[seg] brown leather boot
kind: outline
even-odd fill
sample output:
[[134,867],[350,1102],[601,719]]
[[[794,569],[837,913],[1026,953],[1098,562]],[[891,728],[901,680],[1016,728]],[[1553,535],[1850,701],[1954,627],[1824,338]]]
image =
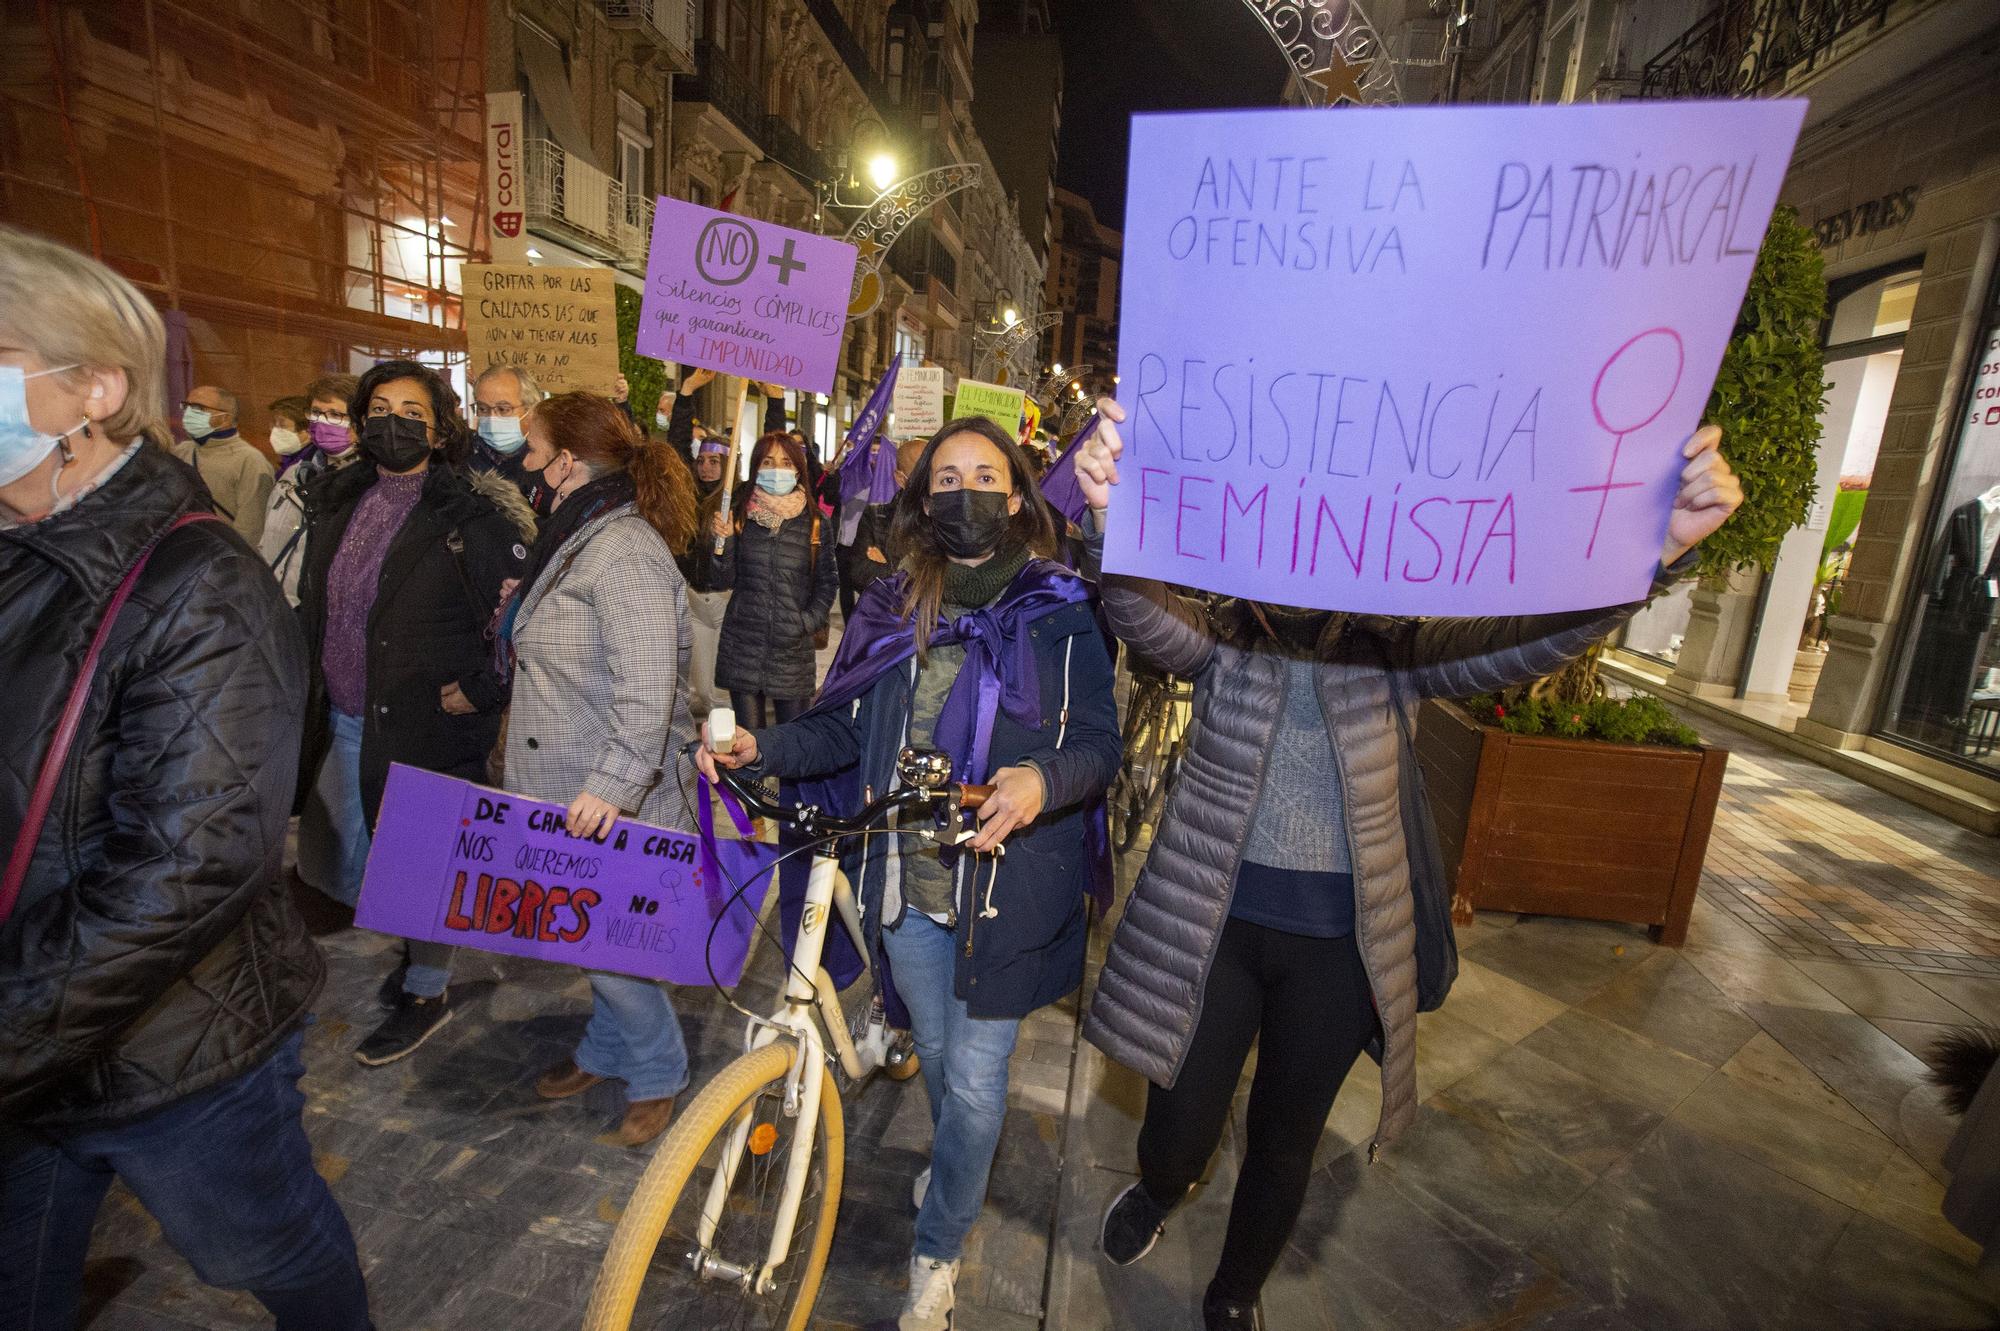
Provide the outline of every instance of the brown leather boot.
[[661,1135],[670,1124],[675,1108],[675,1096],[657,1099],[630,1101],[615,1138],[619,1145],[634,1148],[645,1146]]
[[559,1099],[572,1097],[605,1080],[605,1078],[581,1070],[571,1058],[564,1061],[542,1074],[535,1083],[535,1090],[542,1098]]

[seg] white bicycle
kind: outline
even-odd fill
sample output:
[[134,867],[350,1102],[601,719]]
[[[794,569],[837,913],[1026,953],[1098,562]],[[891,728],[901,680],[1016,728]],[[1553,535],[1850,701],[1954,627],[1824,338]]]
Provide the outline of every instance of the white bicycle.
[[[968,839],[960,814],[984,803],[992,787],[953,783],[950,757],[934,750],[904,749],[898,765],[903,785],[846,819],[803,804],[786,810],[733,771],[719,771],[721,783],[757,815],[776,819],[815,841],[810,878],[780,1009],[750,1022],[746,1052],[723,1069],[678,1116],[642,1176],[615,1230],[586,1309],[584,1331],[627,1331],[638,1312],[642,1325],[804,1331],[818,1297],[836,1221],[844,1169],[844,1113],[832,1059],[852,1082],[861,1082],[886,1062],[892,1042],[878,993],[852,1030],[840,996],[821,963],[828,922],[836,913],[866,959],[856,896],[839,866],[840,847],[853,837],[918,834],[943,845]],[[892,833],[884,825],[890,814],[928,814],[915,829],[898,820]]]

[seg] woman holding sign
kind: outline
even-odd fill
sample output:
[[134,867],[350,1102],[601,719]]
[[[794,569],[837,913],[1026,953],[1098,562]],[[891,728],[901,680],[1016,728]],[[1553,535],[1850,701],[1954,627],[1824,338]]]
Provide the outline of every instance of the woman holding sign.
[[[684,680],[690,651],[688,597],[674,554],[691,546],[695,531],[695,500],[687,469],[666,443],[646,443],[614,402],[574,391],[549,398],[533,407],[525,421],[527,468],[541,475],[555,503],[501,616],[503,655],[513,674],[512,708],[505,754],[508,788],[543,801],[568,802],[567,829],[573,837],[604,837],[622,814],[656,826],[692,829],[682,784],[673,773],[676,749],[693,735]],[[539,1077],[535,1088],[543,1098],[569,1098],[606,1079],[624,1080],[629,1104],[616,1136],[622,1145],[640,1147],[663,1133],[689,1077],[688,1054],[675,1010],[660,983],[606,972],[590,972],[593,1015],[575,1055]]]
[[903,745],[936,746],[952,756],[956,780],[992,783],[997,793],[979,809],[980,827],[961,850],[945,853],[891,836],[868,837],[860,862],[849,866],[873,941],[887,956],[911,1020],[934,1123],[932,1166],[920,1183],[909,1291],[894,1331],[939,1331],[950,1326],[961,1247],[982,1206],[1006,1105],[1009,1060],[1024,1016],[1073,992],[1082,978],[1087,890],[1109,886],[1108,842],[1090,826],[1121,757],[1110,665],[1083,582],[1046,558],[1057,535],[1019,448],[1005,431],[981,418],[948,423],[924,448],[895,504],[891,543],[904,568],[863,593],[814,709],[787,725],[737,733],[726,753],[700,752],[703,771],[758,763],[769,776],[833,778],[834,787],[808,797],[831,808],[852,808],[893,786]]
[[[1429,809],[1416,780],[1408,713],[1422,696],[1461,697],[1535,679],[1578,656],[1640,608],[1636,605],[1530,618],[1390,620],[1232,600],[1212,616],[1156,581],[1105,575],[1102,598],[1113,631],[1154,668],[1195,681],[1194,720],[1187,759],[1112,944],[1086,1023],[1086,1037],[1152,1082],[1137,1148],[1141,1179],[1115,1198],[1102,1224],[1103,1253],[1121,1266],[1146,1255],[1216,1147],[1250,1047],[1260,1050],[1247,1113],[1247,1143],[1220,1263],[1203,1299],[1207,1327],[1259,1327],[1258,1297],[1296,1222],[1324,1121],[1354,1059],[1367,1048],[1382,1062],[1382,1114],[1371,1156],[1409,1124],[1416,1112],[1416,1013],[1441,1004],[1457,964]],[[1692,547],[1731,516],[1743,495],[1710,427],[1691,437],[1654,593],[1689,571]],[[1106,399],[1099,431],[1079,447],[1076,473],[1093,516],[1083,567],[1094,574],[1102,552],[1102,520],[1118,475],[1120,406]]]

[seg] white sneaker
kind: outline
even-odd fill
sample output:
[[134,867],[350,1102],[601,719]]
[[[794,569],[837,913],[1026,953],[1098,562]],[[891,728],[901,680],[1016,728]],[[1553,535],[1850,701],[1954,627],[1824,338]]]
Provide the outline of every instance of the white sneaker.
[[915,1209],[921,1210],[926,1197],[932,1174],[932,1167],[927,1165],[916,1179],[913,1186],[913,1205]]
[[898,1331],[952,1331],[955,1296],[955,1282],[960,1266],[958,1261],[947,1262],[918,1255],[911,1259],[909,1289],[904,1309],[897,1322]]

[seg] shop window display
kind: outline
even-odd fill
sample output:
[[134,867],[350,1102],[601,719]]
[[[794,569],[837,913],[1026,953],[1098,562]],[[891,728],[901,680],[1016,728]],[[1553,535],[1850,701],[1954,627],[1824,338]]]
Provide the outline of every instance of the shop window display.
[[1987,767],[2000,767],[2000,636],[1993,631],[2000,602],[2000,285],[1984,318],[1978,358],[1955,425],[1955,441],[1932,539],[1922,559],[1904,627],[1904,645],[1896,687],[1891,694],[1883,728],[1889,736]]

